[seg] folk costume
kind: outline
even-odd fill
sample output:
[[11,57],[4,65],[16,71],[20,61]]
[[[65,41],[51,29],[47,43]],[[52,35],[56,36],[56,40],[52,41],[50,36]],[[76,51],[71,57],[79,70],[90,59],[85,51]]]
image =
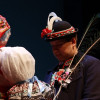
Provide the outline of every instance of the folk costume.
[[[57,93],[59,90],[60,86],[62,86],[61,90],[58,96],[57,95],[57,100],[99,100],[100,98],[100,86],[99,88],[100,81],[100,77],[99,79],[100,73],[100,60],[98,60],[98,59],[88,55],[86,55],[74,70],[74,71],[72,74],[73,69],[81,57],[82,57],[83,53],[82,54],[79,50],[73,61],[73,58],[68,60],[67,58],[65,62],[61,62],[55,67],[50,71],[47,74],[45,80],[45,82],[49,83],[50,85],[55,87]],[[78,32],[78,29],[76,29],[72,26],[68,22],[64,21],[54,13],[53,12],[49,14],[48,18],[47,25],[46,29],[43,29],[41,35],[42,39],[43,38],[47,41],[54,41],[58,39],[62,39],[66,37],[71,37]],[[53,17],[50,19],[51,15]],[[68,67],[71,66],[70,68]],[[71,76],[70,74],[71,72]]]
[[0,99],[7,100],[52,100],[53,97],[55,92],[55,89],[50,86],[51,85],[44,83],[46,82],[40,81],[35,75],[34,77],[35,69],[35,60],[33,56],[32,56],[30,52],[28,52],[25,48],[21,47],[3,47],[1,48],[0,49],[0,93],[1,91]]

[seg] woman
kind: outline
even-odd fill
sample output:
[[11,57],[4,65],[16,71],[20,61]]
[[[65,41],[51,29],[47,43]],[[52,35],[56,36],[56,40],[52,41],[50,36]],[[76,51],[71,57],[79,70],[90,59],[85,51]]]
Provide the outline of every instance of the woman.
[[21,47],[3,47],[1,48],[0,49],[0,92],[2,92],[1,97],[2,95],[1,99],[8,100],[31,100],[29,99],[38,100],[52,100],[52,99],[54,95],[54,88],[53,88],[49,85],[39,80],[38,79],[35,75],[34,77],[35,69],[35,60],[33,56],[32,56],[30,52],[28,52],[25,48]]

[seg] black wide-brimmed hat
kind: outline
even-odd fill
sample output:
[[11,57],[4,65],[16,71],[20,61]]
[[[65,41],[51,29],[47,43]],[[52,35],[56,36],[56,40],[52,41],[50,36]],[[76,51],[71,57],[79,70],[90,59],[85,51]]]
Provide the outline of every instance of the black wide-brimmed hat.
[[47,26],[46,28],[42,30],[41,37],[42,38],[43,38],[48,41],[50,41],[62,38],[69,35],[76,33],[78,30],[79,29],[76,29],[72,26],[71,25],[69,22],[65,21],[64,21],[53,12],[51,12],[48,17]]

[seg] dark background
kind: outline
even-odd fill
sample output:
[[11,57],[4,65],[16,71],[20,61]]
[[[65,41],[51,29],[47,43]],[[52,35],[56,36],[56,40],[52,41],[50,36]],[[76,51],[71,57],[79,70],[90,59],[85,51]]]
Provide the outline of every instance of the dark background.
[[9,23],[11,27],[11,32],[12,34],[8,42],[7,46],[22,46],[26,48],[26,49],[30,51],[36,60],[36,75],[42,80],[43,80],[46,73],[49,69],[56,65],[57,61],[53,55],[51,51],[51,48],[49,44],[43,40],[42,40],[40,35],[43,28],[44,29],[46,27],[47,23],[47,18],[49,13],[53,11],[53,12],[57,12],[55,13],[64,20],[65,20],[71,23],[75,28],[79,28],[79,39],[81,39],[82,34],[83,34],[86,27],[91,18],[94,14],[99,12],[100,10],[99,4],[99,0],[98,1],[88,0],[0,0],[0,14],[7,18],[6,19]]

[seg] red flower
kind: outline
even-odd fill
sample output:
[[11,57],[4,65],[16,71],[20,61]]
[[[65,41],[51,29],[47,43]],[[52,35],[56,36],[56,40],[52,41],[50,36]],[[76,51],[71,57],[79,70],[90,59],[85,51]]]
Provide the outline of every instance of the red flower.
[[41,34],[41,38],[42,38],[47,34],[52,32],[52,30],[50,30],[47,28],[45,29],[43,29]]
[[60,77],[59,76],[58,81],[61,81],[63,79]]
[[57,72],[57,76],[58,74],[59,76],[65,71],[61,71]]

